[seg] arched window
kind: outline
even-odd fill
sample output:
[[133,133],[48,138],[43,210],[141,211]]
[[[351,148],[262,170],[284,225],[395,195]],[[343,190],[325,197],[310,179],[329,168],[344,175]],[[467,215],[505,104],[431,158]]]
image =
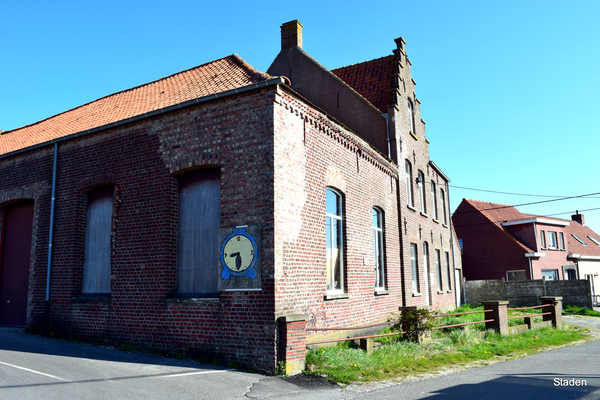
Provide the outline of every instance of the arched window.
[[437,277],[437,286],[439,291],[443,291],[443,277],[442,272],[441,257],[441,253],[439,249],[436,249],[435,252],[436,273]]
[[178,239],[177,248],[177,291],[179,296],[186,297],[218,297],[219,244],[217,237],[217,232],[220,227],[220,200],[221,178],[219,169],[203,169],[184,176],[179,181]]
[[82,288],[82,293],[111,293],[111,284],[110,277],[111,273],[110,256],[110,240],[112,219],[114,186],[107,186],[92,191],[87,196],[84,261]]
[[408,99],[408,111],[409,127],[409,131],[413,133],[414,134],[416,134],[415,129],[414,110],[413,104],[410,99],[409,101]]
[[438,209],[437,204],[436,187],[435,182],[432,181],[431,184],[432,207],[433,218],[438,221]]
[[330,188],[326,188],[326,246],[327,290],[342,292],[344,287],[343,258],[343,228],[342,205],[342,195],[338,192]]
[[412,173],[412,167],[409,161],[407,159],[405,162],[406,179],[407,193],[407,203],[410,207],[414,206],[413,199],[413,191],[412,186],[413,182]]
[[425,184],[424,176],[423,172],[419,171],[418,174],[418,185],[419,193],[420,207],[420,211],[424,213],[427,213],[426,203]]
[[418,251],[417,244],[411,242],[410,246],[411,252],[411,259],[412,281],[412,287],[413,293],[419,293],[419,285],[418,262]]
[[373,208],[372,213],[372,223],[374,242],[374,253],[376,277],[376,281],[375,288],[381,289],[385,288],[385,269],[384,254],[383,231],[383,214],[378,208]]
[[440,195],[442,214],[442,222],[443,224],[447,224],[446,202],[445,197],[445,193],[443,189],[440,189]]

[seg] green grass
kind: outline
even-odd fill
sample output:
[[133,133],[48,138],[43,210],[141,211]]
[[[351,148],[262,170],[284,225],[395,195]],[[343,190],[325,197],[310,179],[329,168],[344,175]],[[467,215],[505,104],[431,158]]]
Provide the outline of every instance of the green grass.
[[308,374],[325,375],[332,381],[345,383],[396,378],[408,375],[432,372],[448,367],[460,366],[476,361],[486,362],[502,358],[534,353],[548,347],[561,345],[584,338],[583,328],[571,327],[563,329],[553,329],[547,328],[536,330],[513,336],[501,336],[488,331],[483,338],[474,328],[455,330],[433,338],[431,342],[422,344],[404,341],[393,342],[386,340],[371,355],[346,343],[331,347],[312,350],[307,353],[306,362]]
[[567,314],[580,315],[587,316],[600,317],[600,312],[587,308],[568,305],[563,306],[563,314]]

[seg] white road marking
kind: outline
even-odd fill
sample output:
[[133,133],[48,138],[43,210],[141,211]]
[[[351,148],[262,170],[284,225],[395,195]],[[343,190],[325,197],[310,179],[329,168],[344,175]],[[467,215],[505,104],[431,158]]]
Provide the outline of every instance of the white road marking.
[[67,381],[67,380],[56,376],[37,371],[27,368],[3,362],[0,361],[0,364],[8,366],[30,372],[40,375],[45,376],[62,381]]
[[166,378],[183,376],[192,375],[205,374],[218,373],[227,372],[227,370],[217,370],[215,371],[204,371],[196,372],[182,373],[176,374],[166,375],[151,377],[149,378]]

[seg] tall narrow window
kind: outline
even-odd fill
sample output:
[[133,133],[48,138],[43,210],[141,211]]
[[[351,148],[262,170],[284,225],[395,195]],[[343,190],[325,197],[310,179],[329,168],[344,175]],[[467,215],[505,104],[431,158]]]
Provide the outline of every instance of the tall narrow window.
[[433,219],[438,220],[438,208],[437,204],[436,187],[435,182],[432,181],[431,184],[432,205],[433,211],[432,210],[433,215]]
[[563,251],[565,249],[564,234],[561,232],[559,233],[560,237],[560,247]]
[[383,233],[383,213],[375,208],[372,211],[372,223],[374,242],[374,252],[376,276],[376,288],[381,289],[385,288],[385,271],[384,256]]
[[418,174],[418,185],[419,193],[420,207],[420,211],[424,213],[427,213],[426,203],[425,184],[424,176],[423,172],[419,171]]
[[551,249],[558,249],[557,236],[556,232],[549,231],[548,234],[548,248]]
[[180,178],[179,185],[178,240],[177,259],[177,290],[179,295],[183,297],[218,297],[218,262],[219,245],[217,235],[220,224],[220,196],[221,184],[220,169],[203,169]]
[[541,241],[540,244],[542,249],[545,249],[546,247],[546,242],[545,231],[541,230],[540,233],[540,237]]
[[427,284],[425,289],[427,294],[429,290],[430,285],[433,283],[429,281],[429,266],[430,262],[429,257],[429,251],[428,244],[427,242],[423,242],[423,258],[424,272],[425,280]]
[[436,266],[437,282],[438,290],[443,290],[442,282],[443,282],[442,270],[441,261],[441,255],[440,250],[436,249],[435,252],[435,260]]
[[411,258],[412,280],[412,285],[413,293],[419,293],[419,280],[418,267],[417,244],[412,243],[410,244],[411,254]]
[[416,134],[415,129],[414,110],[414,108],[412,103],[409,99],[408,101],[408,111],[409,127],[409,131],[413,133],[414,134]]
[[327,286],[327,291],[337,291],[342,292],[344,287],[343,260],[343,240],[342,195],[330,188],[326,188],[326,230]]
[[87,202],[85,236],[84,267],[83,272],[82,289],[82,293],[106,294],[111,292],[110,271],[111,271],[110,260],[110,240],[112,217],[114,188],[111,186],[95,190],[87,195]]
[[449,252],[445,252],[445,259],[447,270],[447,286],[448,290],[452,290],[452,276],[451,272],[450,261]]
[[447,224],[447,220],[446,205],[445,193],[443,189],[440,189],[440,198],[441,202],[440,203],[442,211],[442,222],[445,226]]
[[407,204],[410,206],[414,206],[413,199],[413,191],[412,186],[413,182],[412,173],[412,167],[409,161],[407,159],[405,162],[406,177],[407,195]]

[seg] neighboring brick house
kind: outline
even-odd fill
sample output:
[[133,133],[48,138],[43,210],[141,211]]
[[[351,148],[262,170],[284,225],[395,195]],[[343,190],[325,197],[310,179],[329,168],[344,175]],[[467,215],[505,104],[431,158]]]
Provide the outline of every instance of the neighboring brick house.
[[[332,88],[325,103],[293,86],[302,80],[297,71],[260,73],[235,54],[92,102],[44,120],[0,135],[0,247],[0,325],[14,325],[109,341],[132,341],[139,346],[208,355],[261,369],[274,368],[277,362],[302,362],[306,327],[348,327],[384,321],[401,306],[430,304],[436,307],[454,306],[454,256],[452,252],[446,176],[428,158],[428,146],[401,38],[394,56],[388,56],[390,77],[377,89],[387,96],[385,113],[328,71],[319,66]],[[282,26],[282,51],[273,65],[290,50],[303,54],[303,50],[287,46],[289,27],[302,28],[297,22]],[[426,268],[421,261],[423,247],[428,247],[430,262]],[[414,287],[412,270],[419,275]],[[335,114],[348,107],[350,114]],[[302,38],[295,34],[294,45]]]
[[454,213],[452,218],[457,237],[461,244],[463,271],[466,280],[499,279],[514,280],[537,279],[564,280],[571,279],[587,279],[591,281],[592,290],[600,290],[598,275],[600,271],[600,236],[586,226],[582,214],[572,215],[572,221],[520,213],[514,206],[464,199]]

